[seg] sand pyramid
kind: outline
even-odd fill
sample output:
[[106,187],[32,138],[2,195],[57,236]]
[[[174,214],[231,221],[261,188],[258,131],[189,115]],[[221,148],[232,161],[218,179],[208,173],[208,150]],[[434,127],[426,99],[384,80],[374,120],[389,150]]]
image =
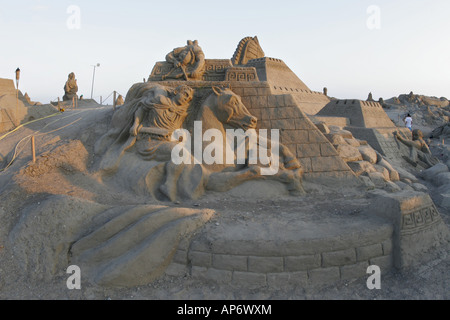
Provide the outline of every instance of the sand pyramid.
[[400,131],[406,136],[410,138],[411,134],[408,129],[402,128],[398,128],[390,119],[379,102],[355,100],[333,100],[324,107],[321,111],[316,114],[315,119],[326,123],[340,126],[349,131],[358,139],[367,141],[371,146],[383,155],[390,159],[396,159],[402,156],[402,148],[394,137],[393,132]]

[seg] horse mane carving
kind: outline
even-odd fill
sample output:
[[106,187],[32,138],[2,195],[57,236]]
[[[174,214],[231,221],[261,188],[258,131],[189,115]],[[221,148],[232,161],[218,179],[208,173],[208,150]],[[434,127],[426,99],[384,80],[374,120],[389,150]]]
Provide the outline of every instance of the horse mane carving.
[[250,60],[255,59],[262,58],[266,55],[260,46],[257,36],[253,37],[246,37],[242,39],[239,43],[235,52],[231,60],[233,65],[245,65]]

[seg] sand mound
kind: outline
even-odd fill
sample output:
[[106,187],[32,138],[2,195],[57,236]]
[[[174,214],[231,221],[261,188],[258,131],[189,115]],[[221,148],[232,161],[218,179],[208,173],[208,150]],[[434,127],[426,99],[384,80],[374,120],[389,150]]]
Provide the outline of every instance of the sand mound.
[[57,171],[63,170],[68,173],[72,173],[75,171],[86,172],[86,163],[88,156],[87,150],[79,140],[75,140],[56,148],[54,151],[45,153],[40,155],[36,162],[20,171],[22,175],[26,175],[30,177],[37,177]]
[[25,167],[17,174],[15,178],[21,188],[30,193],[35,193],[46,192],[52,194],[76,194],[91,197],[87,191],[73,183],[71,180],[79,178],[86,174],[86,162],[88,157],[88,153],[82,143],[78,140],[74,140],[51,151],[43,154],[38,157],[36,163],[30,162],[29,166]]

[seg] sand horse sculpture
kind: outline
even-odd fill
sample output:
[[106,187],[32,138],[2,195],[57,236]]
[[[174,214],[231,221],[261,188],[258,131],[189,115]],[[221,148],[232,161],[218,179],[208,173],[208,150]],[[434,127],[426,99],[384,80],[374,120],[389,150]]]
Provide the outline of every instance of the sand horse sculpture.
[[[141,83],[135,85],[129,90],[124,105],[113,115],[110,131],[99,140],[96,146],[96,153],[102,156],[100,168],[104,174],[128,181],[130,188],[142,195],[149,194],[161,200],[195,199],[202,196],[207,190],[224,192],[250,180],[276,180],[285,184],[288,191],[296,194],[304,192],[301,185],[302,169],[298,161],[285,146],[267,137],[256,134],[257,119],[251,115],[238,96],[229,89],[215,87],[194,97],[194,90],[184,85],[174,88],[167,87],[157,84]],[[250,161],[250,157],[259,154],[254,150],[263,148],[269,161]],[[276,169],[273,174],[264,175],[261,170],[270,168],[274,163],[275,154],[273,150],[277,150]],[[253,150],[249,142],[252,137],[250,131],[257,135]],[[241,134],[244,138],[239,141],[230,136],[230,131],[234,134]],[[201,158],[204,153],[212,154],[213,162]],[[181,163],[173,158],[184,159]]]
[[[238,96],[229,89],[214,87],[196,95],[193,89],[186,86],[172,88],[150,83],[135,84],[129,91],[124,105],[116,111],[111,121],[110,129],[96,144],[96,153],[101,159],[99,169],[105,176],[138,193],[164,200],[191,199],[202,196],[207,190],[226,191],[247,181],[270,179],[276,180],[286,185],[287,190],[297,194],[303,192],[301,183],[302,169],[299,163],[286,147],[266,137],[258,137],[257,145],[271,146],[268,150],[279,150],[279,167],[276,173],[264,176],[261,171],[271,167],[271,163],[251,163],[251,149],[249,141],[253,136],[249,134],[234,146],[226,139],[217,139],[227,135],[227,130],[246,132],[256,129],[257,119],[250,114]],[[122,207],[113,207],[99,216],[109,217],[105,223],[93,228],[91,232],[73,243],[69,251],[70,262],[81,267],[89,280],[106,286],[129,286],[146,284],[161,276],[171,262],[181,239],[187,238],[214,216],[214,211],[207,209],[202,210],[156,205],[133,205]],[[199,135],[203,138],[197,147],[202,156],[208,153],[204,150],[213,149],[215,159],[229,155],[235,160],[239,157],[238,148],[244,149],[241,163],[198,161],[194,146]],[[176,164],[173,160],[174,155],[181,155],[185,162]],[[204,139],[208,132],[213,133],[214,139]],[[269,159],[274,160],[273,154],[267,154]]]

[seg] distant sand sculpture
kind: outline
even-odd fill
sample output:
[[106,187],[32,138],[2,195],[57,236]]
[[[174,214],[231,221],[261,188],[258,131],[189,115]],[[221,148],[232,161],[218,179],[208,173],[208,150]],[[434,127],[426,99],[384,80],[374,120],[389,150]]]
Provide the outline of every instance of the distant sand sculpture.
[[64,87],[64,91],[65,93],[63,97],[63,101],[69,101],[73,99],[74,98],[78,98],[77,94],[78,90],[77,79],[76,81],[75,75],[72,71],[68,76],[68,80],[66,82]]

